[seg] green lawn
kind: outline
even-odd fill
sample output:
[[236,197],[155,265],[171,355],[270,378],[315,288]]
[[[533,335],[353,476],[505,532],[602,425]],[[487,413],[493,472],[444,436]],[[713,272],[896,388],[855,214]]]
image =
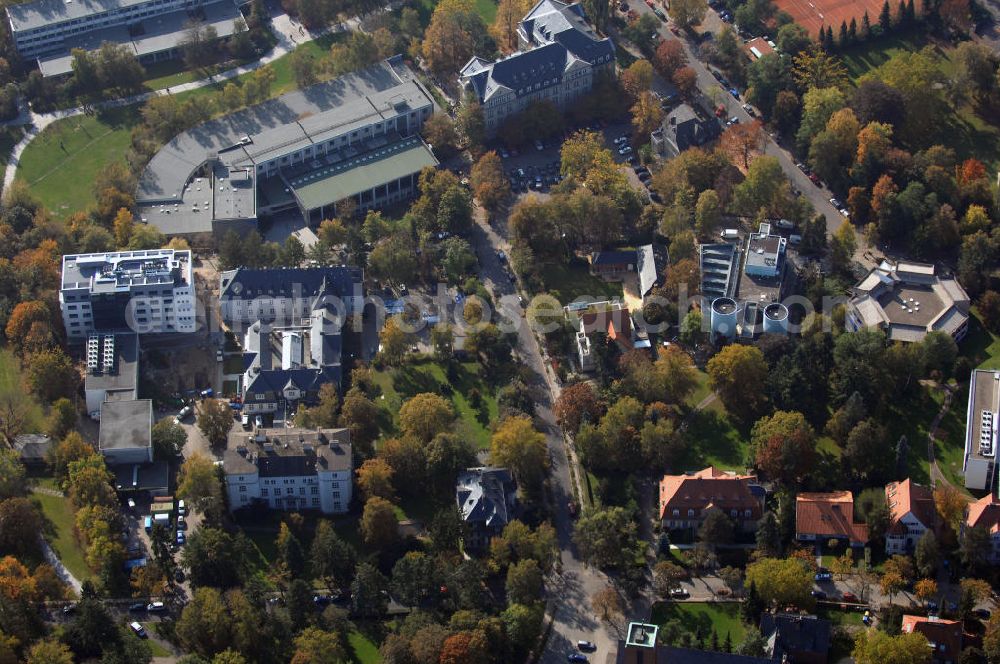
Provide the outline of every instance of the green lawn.
[[702,632],[707,640],[712,631],[717,632],[721,644],[728,633],[733,645],[741,643],[745,637],[746,627],[742,624],[739,614],[739,603],[735,602],[716,603],[704,602],[658,602],[652,606],[651,621],[661,627],[668,622],[675,621],[681,629],[695,635]]
[[[450,380],[442,365],[428,360],[404,365],[398,368],[375,372],[375,382],[383,391],[377,401],[385,422],[392,431],[397,427],[399,410],[404,401],[419,393],[428,392],[442,395],[450,400],[459,419],[457,433],[466,437],[482,449],[488,448],[491,433],[488,426],[496,420],[498,414],[495,391],[483,378],[480,365],[471,361],[459,364],[455,375]],[[473,390],[479,391],[481,403],[478,408],[473,405],[471,395]]]
[[16,179],[26,182],[35,196],[57,217],[64,217],[73,212],[83,210],[94,203],[93,186],[95,174],[107,164],[122,159],[130,144],[130,131],[140,120],[138,106],[107,110],[96,115],[78,116],[57,121],[41,132],[23,152],[18,169]]
[[[493,0],[472,0],[475,11],[479,14],[487,26],[491,25],[495,19],[497,11],[498,3]],[[420,16],[422,25],[425,27],[429,24],[431,15],[437,3],[437,0],[420,0],[414,4]]]
[[[139,104],[127,107],[108,110],[94,115],[77,116],[57,121],[41,132],[24,151],[18,168],[17,179],[26,182],[36,197],[58,218],[64,218],[73,212],[85,210],[95,202],[92,187],[95,174],[108,163],[122,159],[131,142],[131,131],[141,120]],[[271,89],[271,97],[295,90],[297,86],[291,71],[289,54],[267,65],[275,70],[275,79]],[[254,73],[249,73],[232,80],[175,95],[178,100],[204,96],[206,105],[214,106],[212,97],[231,81],[240,86]],[[299,47],[319,55],[325,54],[334,40],[344,38],[338,33],[304,44]]]
[[9,350],[4,348],[0,353],[0,397],[6,398],[11,397],[23,406],[24,418],[24,430],[30,432],[41,431],[44,427],[46,418],[42,407],[34,398],[25,392],[21,375],[19,359]]
[[686,458],[683,463],[683,468],[698,469],[710,465],[729,470],[745,470],[749,441],[732,423],[721,402],[716,400],[703,410],[690,415],[688,419],[687,437],[689,442]]
[[696,406],[711,392],[708,381],[710,381],[706,372],[699,369],[697,372],[697,385],[695,389],[686,401],[687,405],[692,408]]
[[356,630],[352,630],[348,635],[348,642],[351,652],[351,659],[354,664],[379,664],[381,660],[378,648],[366,635]]
[[966,336],[959,346],[960,354],[968,358],[975,367],[986,369],[1000,369],[1000,338],[989,331],[982,324],[974,307],[969,322],[969,329]]
[[[953,109],[936,128],[936,135],[930,138],[927,144],[940,143],[953,148],[963,157],[975,157],[988,166],[988,170],[995,170],[1000,164],[1000,122],[986,120],[989,116],[964,102]],[[842,56],[851,80],[856,83],[863,75],[884,63],[897,53],[919,51],[930,43],[925,33],[915,32],[893,35],[848,49]],[[957,64],[952,60],[954,49],[935,44],[939,68],[946,77],[953,75]]]
[[[92,574],[84,559],[84,553],[74,535],[75,516],[68,501],[65,497],[57,497],[35,492],[32,497],[41,510],[45,518],[45,523],[41,525],[43,532],[62,562],[72,575],[81,581],[90,578]],[[50,480],[39,482],[42,487],[54,488],[54,483]]]
[[561,262],[548,262],[540,267],[540,280],[542,284],[538,294],[544,292],[554,296],[563,307],[578,298],[583,297],[593,300],[604,300],[616,297],[620,298],[624,295],[621,282],[607,282],[598,277],[590,275],[588,267],[582,260],[575,260],[568,265]]
[[848,49],[841,54],[841,58],[846,66],[849,76],[854,83],[870,70],[882,65],[894,55],[901,52],[917,52],[927,44],[925,36],[915,32],[904,34],[894,34],[857,45]]
[[[151,650],[153,657],[172,657],[173,653],[168,650],[157,640],[150,638],[146,640]],[[156,623],[142,623],[148,632],[152,632],[153,628]]]
[[[935,442],[935,458],[939,467],[952,484],[964,492],[964,476],[963,469],[965,434],[965,424],[966,406],[968,402],[968,385],[964,385],[954,393],[949,409],[939,424]],[[943,403],[944,395],[939,391],[935,391],[931,397],[938,409]]]

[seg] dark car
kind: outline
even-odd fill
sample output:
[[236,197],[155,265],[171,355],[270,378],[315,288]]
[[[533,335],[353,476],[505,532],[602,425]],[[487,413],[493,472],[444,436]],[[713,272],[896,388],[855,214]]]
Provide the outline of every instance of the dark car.
[[313,597],[314,604],[317,606],[326,606],[332,602],[333,598],[328,595],[317,595]]
[[859,601],[857,596],[851,592],[844,592],[842,595],[842,600],[845,602],[857,603]]
[[832,573],[828,570],[824,568],[819,568],[816,573],[814,577],[815,581],[819,582],[822,581],[828,581],[832,580]]
[[186,578],[185,573],[180,569],[176,569],[174,573],[174,578],[177,583],[183,583]]
[[819,600],[827,600],[827,592],[820,590],[811,590],[811,595],[815,598]]
[[128,609],[131,612],[146,612],[146,604],[139,602],[141,603],[134,603],[129,606]]
[[567,660],[570,662],[588,662],[587,657],[579,653],[572,653],[568,655]]
[[63,606],[62,611],[65,614],[71,614],[75,612],[77,607],[75,603],[70,603]]

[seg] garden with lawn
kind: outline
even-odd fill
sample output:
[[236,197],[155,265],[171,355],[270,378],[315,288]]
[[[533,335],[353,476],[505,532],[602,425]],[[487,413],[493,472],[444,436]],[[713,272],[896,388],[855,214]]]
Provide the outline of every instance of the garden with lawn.
[[[34,491],[32,498],[41,511],[44,520],[41,525],[42,532],[67,570],[77,579],[82,581],[92,577],[91,571],[85,562],[84,553],[75,536],[75,515],[67,498]],[[37,482],[40,488],[52,490],[57,488],[52,478],[45,478]]]
[[434,393],[449,399],[459,420],[456,430],[481,450],[489,447],[491,432],[490,427],[498,415],[496,396],[497,387],[488,383],[483,368],[476,362],[455,362],[450,370],[443,364],[427,359],[414,361],[397,368],[388,368],[374,372],[374,379],[381,392],[376,402],[388,427],[383,427],[383,431],[395,431],[398,426],[398,414],[403,402],[419,393]]
[[715,633],[720,645],[728,642],[733,646],[740,644],[746,636],[746,628],[741,619],[739,602],[658,602],[653,605],[651,613],[651,622],[659,626],[659,640],[675,645],[688,644],[695,646],[702,643],[707,647]]

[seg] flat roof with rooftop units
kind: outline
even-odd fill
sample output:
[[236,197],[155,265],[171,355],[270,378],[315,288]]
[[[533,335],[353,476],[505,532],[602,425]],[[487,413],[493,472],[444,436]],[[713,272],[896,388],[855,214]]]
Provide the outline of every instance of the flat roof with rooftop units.
[[930,331],[943,331],[958,341],[964,337],[968,327],[969,296],[953,276],[938,274],[934,265],[902,261],[896,262],[885,260],[866,275],[854,288],[848,311],[848,325],[855,331],[865,328],[877,327],[884,330],[891,341],[920,342]]
[[136,197],[142,218],[170,236],[219,231],[232,226],[212,222],[255,222],[260,217],[298,209],[306,217],[323,216],[325,206],[354,196],[360,211],[399,200],[415,191],[415,176],[422,168],[438,164],[429,147],[419,138],[420,127],[436,108],[433,99],[398,55],[371,67],[305,88],[202,124],[176,136],[155,155],[140,178]]
[[971,489],[986,490],[994,486],[995,467],[998,438],[1000,431],[1000,371],[977,369],[972,372],[966,424],[966,436],[963,467],[966,487]]

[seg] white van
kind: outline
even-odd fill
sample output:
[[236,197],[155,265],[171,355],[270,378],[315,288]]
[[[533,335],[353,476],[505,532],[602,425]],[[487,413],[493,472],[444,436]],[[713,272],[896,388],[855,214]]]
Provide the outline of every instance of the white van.
[[733,240],[738,239],[739,235],[738,229],[732,228],[727,229],[720,230],[720,235],[723,239],[728,240]]
[[187,514],[187,511],[185,501],[182,499],[177,502],[177,508],[178,514],[182,516]]
[[136,635],[141,638],[146,638],[147,634],[144,628],[140,623],[134,621],[130,623],[129,622],[129,626]]

